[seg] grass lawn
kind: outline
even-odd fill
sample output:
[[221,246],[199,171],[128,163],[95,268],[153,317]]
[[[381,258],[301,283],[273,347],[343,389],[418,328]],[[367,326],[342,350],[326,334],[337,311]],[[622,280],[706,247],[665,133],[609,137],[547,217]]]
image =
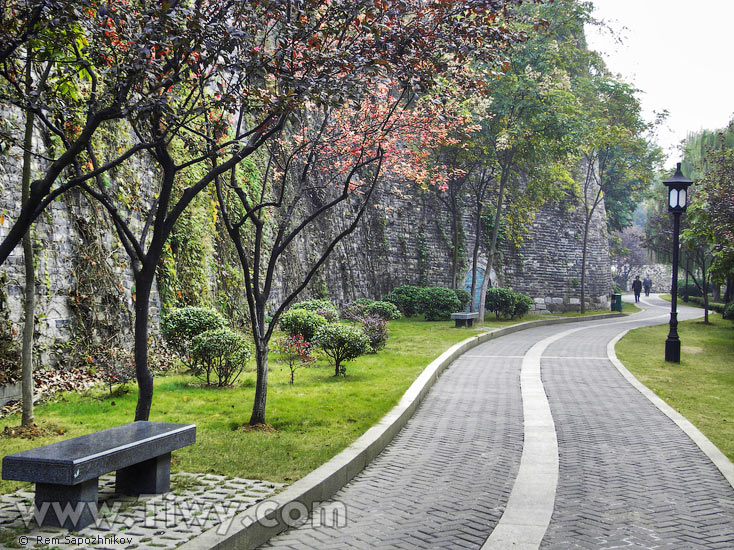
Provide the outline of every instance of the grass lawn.
[[681,344],[681,364],[664,362],[664,345],[669,329],[668,324],[632,330],[616,345],[616,353],[625,366],[642,382],[699,428],[726,455],[734,461],[734,323],[722,320],[720,315],[711,313],[711,325],[706,325],[700,319],[681,322],[678,327]]
[[625,313],[629,314],[636,313],[642,311],[642,309],[638,307],[633,303],[623,301],[622,304],[622,312]]
[[[278,362],[278,355],[271,352],[266,420],[276,431],[245,431],[241,427],[249,421],[254,394],[255,372],[243,373],[236,387],[219,389],[202,387],[196,378],[182,374],[157,377],[150,420],[197,424],[197,444],[173,453],[173,469],[189,472],[211,472],[224,475],[287,482],[298,479],[328,460],[355,440],[393,407],[424,367],[450,346],[484,329],[514,324],[519,321],[496,321],[490,315],[483,329],[454,329],[453,321],[439,322],[406,319],[390,322],[390,336],[386,348],[377,354],[363,356],[347,364],[347,376],[334,378],[333,369],[324,358],[318,360],[317,366],[296,370],[294,385],[289,384],[290,373],[286,365]],[[36,407],[36,420],[41,426],[54,430],[55,435],[31,440],[0,436],[0,452],[4,455],[129,422],[133,419],[138,390],[133,383],[128,394],[111,397],[102,389],[84,393],[67,393],[58,395],[50,402]],[[23,483],[0,481],[0,493],[13,492]],[[0,429],[19,424],[19,414],[0,420]],[[521,321],[550,317],[527,315]]]

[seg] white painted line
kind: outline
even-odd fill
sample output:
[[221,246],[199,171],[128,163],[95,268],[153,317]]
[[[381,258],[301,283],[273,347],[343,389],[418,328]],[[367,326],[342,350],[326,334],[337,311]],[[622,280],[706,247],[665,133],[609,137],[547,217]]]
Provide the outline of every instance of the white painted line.
[[[540,365],[543,353],[551,344],[574,333],[591,328],[599,328],[598,324],[566,330],[542,340],[533,345],[524,356],[520,373],[524,420],[524,443],[519,470],[504,513],[480,550],[528,549],[535,550],[539,548],[552,517],[559,474],[559,461],[557,435],[548,400],[542,383]],[[638,318],[612,322],[607,325],[637,323],[643,320]],[[667,314],[645,318],[645,321],[667,317]]]
[[732,487],[734,487],[734,464],[699,430],[687,419],[669,405],[643,384],[623,365],[616,355],[615,348],[616,344],[629,331],[625,330],[607,344],[607,352],[609,359],[626,380],[649,400],[662,412],[667,416],[683,431],[690,437],[693,441],[709,458],[720,471]]
[[[499,359],[522,359],[526,356],[520,355],[472,355],[464,354],[459,358],[476,358]],[[561,359],[584,360],[608,360],[608,357],[604,356],[595,357],[573,356],[552,356],[544,355],[541,359]]]
[[554,507],[559,471],[558,444],[555,427],[548,400],[541,380],[541,361],[543,353],[551,343],[587,327],[582,327],[567,330],[542,340],[533,345],[524,356],[520,374],[524,421],[524,444],[518,473],[504,513],[481,550],[504,550],[510,548],[538,548],[549,525]]

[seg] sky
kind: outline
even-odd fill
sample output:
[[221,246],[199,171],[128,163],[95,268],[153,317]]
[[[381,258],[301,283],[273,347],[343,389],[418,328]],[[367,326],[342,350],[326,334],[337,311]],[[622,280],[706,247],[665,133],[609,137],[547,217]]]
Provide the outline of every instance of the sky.
[[613,29],[621,43],[610,33],[589,25],[586,30],[588,43],[591,48],[602,53],[610,70],[641,90],[639,96],[646,119],[652,122],[655,113],[666,109],[669,113],[667,121],[658,133],[658,142],[667,154],[666,168],[672,168],[681,158],[676,146],[690,133],[703,129],[716,129],[725,127],[734,115],[734,56],[732,50],[732,32],[734,28],[734,0],[592,0],[595,7],[594,16]]

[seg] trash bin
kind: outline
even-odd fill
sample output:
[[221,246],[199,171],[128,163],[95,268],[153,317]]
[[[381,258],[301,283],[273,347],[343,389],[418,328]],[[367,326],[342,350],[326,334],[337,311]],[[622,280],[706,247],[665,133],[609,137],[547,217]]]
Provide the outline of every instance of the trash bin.
[[623,312],[622,311],[622,295],[620,294],[612,294],[611,307],[611,311]]

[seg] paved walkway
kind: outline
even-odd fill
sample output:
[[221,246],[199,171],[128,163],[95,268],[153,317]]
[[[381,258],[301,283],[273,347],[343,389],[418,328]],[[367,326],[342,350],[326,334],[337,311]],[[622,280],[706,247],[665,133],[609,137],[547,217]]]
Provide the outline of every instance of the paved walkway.
[[[606,344],[624,330],[668,321],[669,305],[654,297],[644,299],[645,312],[631,317],[534,328],[485,343],[464,354],[442,375],[409,423],[379,457],[333,498],[347,506],[347,525],[315,527],[313,521],[271,539],[263,548],[322,549],[515,548],[519,549],[620,548],[734,548],[734,490],[701,450],[667,417],[624,379],[607,357]],[[681,308],[680,320],[700,315],[700,310]]]

